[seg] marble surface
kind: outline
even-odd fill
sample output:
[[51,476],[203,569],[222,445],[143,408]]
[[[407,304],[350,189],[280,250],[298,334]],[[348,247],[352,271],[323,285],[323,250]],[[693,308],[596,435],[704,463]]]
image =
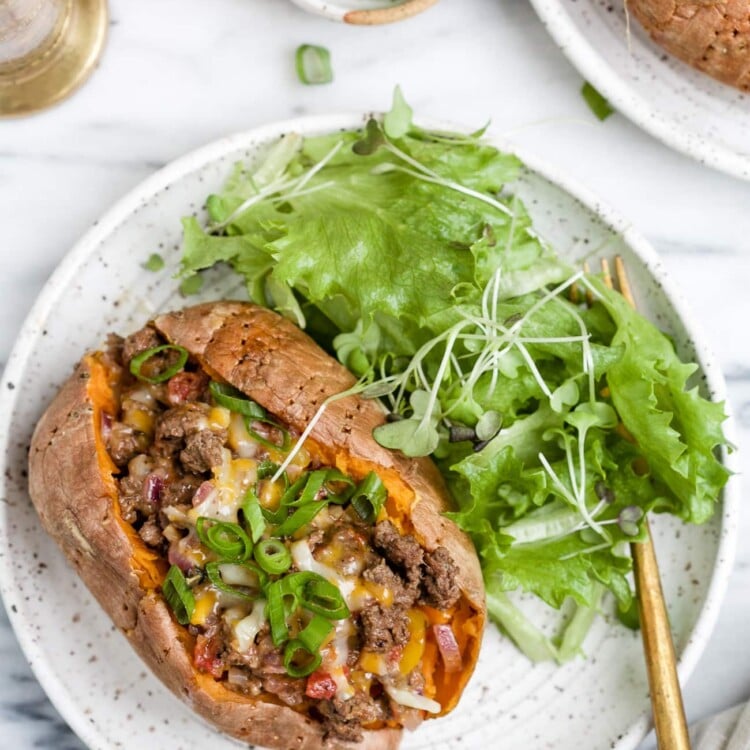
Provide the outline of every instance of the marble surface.
[[[3,232],[0,283],[0,363],[5,361],[22,321],[43,283],[67,250],[110,204],[157,168],[186,151],[231,132],[300,114],[379,109],[388,106],[393,85],[400,83],[414,107],[424,116],[480,125],[492,117],[492,127],[578,180],[631,219],[663,256],[667,268],[689,299],[724,369],[742,444],[750,445],[750,184],[709,170],[665,148],[617,114],[602,124],[593,118],[579,95],[581,80],[547,36],[525,0],[444,0],[424,15],[391,28],[349,28],[307,15],[286,0],[117,0],[111,4],[110,40],[99,69],[84,89],[58,108],[33,118],[0,123],[0,201]],[[742,543],[715,633],[685,692],[689,719],[695,720],[750,697],[750,650],[745,647],[750,616],[750,548]],[[0,659],[6,679],[0,681],[0,733],[4,747],[81,750],[82,746],[50,705],[26,664],[4,615],[0,613]],[[337,80],[328,87],[304,87],[295,78],[293,56],[297,44],[320,43],[330,48]],[[750,536],[750,515],[742,518],[741,540]]]

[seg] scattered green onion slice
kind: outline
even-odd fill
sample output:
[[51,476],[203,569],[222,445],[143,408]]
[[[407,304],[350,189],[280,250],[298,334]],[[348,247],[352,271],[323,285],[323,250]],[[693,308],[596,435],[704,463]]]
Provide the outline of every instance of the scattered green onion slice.
[[229,561],[240,562],[248,559],[252,553],[253,542],[239,525],[234,523],[219,521],[202,516],[196,521],[196,531],[201,543],[216,553],[222,558]]
[[318,614],[314,614],[310,621],[303,630],[299,632],[297,638],[312,654],[318,651],[334,627],[330,620]]
[[315,578],[307,581],[301,592],[301,606],[307,610],[330,619],[338,620],[347,618],[351,613],[339,589],[333,584],[315,573]]
[[142,265],[143,269],[153,272],[157,272],[163,269],[165,265],[165,261],[161,255],[157,253],[152,253],[146,261]]
[[162,594],[175,615],[178,622],[182,625],[188,624],[195,608],[195,600],[192,592],[188,586],[185,578],[179,567],[172,565],[169,570],[162,585]]
[[327,505],[327,501],[320,501],[307,504],[299,507],[278,526],[272,532],[273,536],[278,537],[290,536],[298,530],[312,521],[319,512]]
[[351,498],[352,507],[363,520],[369,523],[373,523],[376,519],[386,499],[387,495],[386,490],[381,480],[374,472],[370,472],[361,483],[354,492]]
[[257,563],[263,570],[272,575],[279,575],[287,571],[291,565],[291,554],[285,545],[279,539],[267,539],[259,542],[254,549],[254,556]]
[[[150,383],[159,383],[164,382],[183,369],[188,359],[188,353],[186,349],[180,346],[166,344],[150,348],[134,357],[131,361],[129,367],[131,374],[140,380]],[[179,355],[177,362],[173,365],[162,372],[152,377],[147,376],[141,373],[144,364],[155,355],[165,351],[176,351]]]
[[262,512],[265,519],[269,524],[278,525],[283,523],[287,517],[289,509],[289,505],[303,489],[307,481],[309,474],[304,471],[292,484],[288,486],[279,501],[279,504],[276,510],[262,508]]
[[266,524],[262,509],[260,505],[259,500],[253,488],[249,488],[246,493],[241,509],[246,526],[249,527],[252,542],[257,544],[266,528]]
[[217,404],[241,415],[255,419],[263,419],[266,415],[265,409],[247,397],[238,390],[227,384],[220,383],[216,381],[211,381],[209,388],[211,394]]
[[581,94],[587,104],[596,117],[601,121],[605,120],[615,111],[605,97],[588,82],[584,82],[581,89]]
[[[206,575],[213,586],[221,591],[250,601],[254,601],[260,597],[267,584],[268,578],[266,573],[257,565],[253,562],[231,563],[210,562],[205,567]],[[246,586],[239,588],[236,586],[225,583],[220,569],[222,565],[230,565],[228,564],[242,566],[253,573],[257,578],[257,586],[255,591]]]
[[[291,443],[291,438],[288,431],[276,422],[270,419],[255,416],[246,418],[246,428],[250,436],[258,442],[269,448],[276,449],[283,451],[287,451]],[[281,432],[281,443],[276,443],[266,438],[251,427],[252,421],[260,422],[272,426]]]
[[301,82],[308,85],[316,85],[330,83],[333,79],[333,73],[328,48],[316,45],[303,44],[297,48],[295,57],[297,74]]
[[304,487],[298,498],[288,502],[288,506],[293,507],[303,506],[316,501],[316,496],[325,483],[328,472],[328,469],[312,471],[308,476]]
[[[316,670],[320,665],[322,661],[322,655],[311,651],[298,639],[293,639],[288,642],[284,650],[284,666],[288,674],[292,677],[306,677]],[[299,657],[300,653],[302,656],[302,660],[300,664]]]
[[179,291],[182,296],[191,296],[199,293],[203,286],[204,281],[204,277],[197,273],[183,279],[179,286]]
[[266,459],[260,463],[257,469],[257,477],[259,480],[268,478],[274,475],[279,466],[277,463]]
[[[278,647],[288,638],[289,633],[286,618],[287,616],[285,602],[285,597],[290,595],[283,587],[285,579],[282,579],[270,584],[266,590],[267,604],[266,614],[268,616],[272,639],[273,644]],[[293,610],[296,606],[297,599],[295,595],[291,594],[294,598]]]

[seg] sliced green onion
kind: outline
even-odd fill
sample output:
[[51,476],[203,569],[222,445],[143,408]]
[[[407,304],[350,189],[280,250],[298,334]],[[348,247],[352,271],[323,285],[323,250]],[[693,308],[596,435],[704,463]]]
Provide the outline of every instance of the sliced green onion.
[[285,491],[280,499],[277,510],[273,510],[262,508],[262,512],[265,519],[268,523],[276,525],[283,523],[287,517],[289,509],[289,505],[303,489],[307,481],[308,473],[304,472]]
[[[267,604],[266,612],[268,616],[273,644],[278,647],[288,638],[289,633],[286,620],[288,615],[292,613],[298,606],[298,598],[295,592],[289,590],[286,581],[291,576],[287,577],[271,583],[266,590]],[[287,604],[288,598],[292,599],[291,603]]]
[[[262,594],[268,580],[267,574],[257,565],[253,562],[233,563],[227,563],[211,562],[206,565],[205,569],[208,579],[214,587],[226,593],[251,601],[258,599]],[[224,582],[220,567],[227,564],[238,565],[248,570],[255,575],[257,579],[256,590],[254,591],[247,586],[241,588]]]
[[330,60],[330,52],[324,47],[316,45],[303,44],[297,48],[295,58],[297,75],[302,83],[309,85],[316,85],[330,83],[333,79],[333,73]]
[[[166,344],[150,348],[134,357],[131,361],[129,367],[131,374],[140,380],[150,383],[159,383],[164,382],[183,369],[188,359],[188,353],[186,349],[180,346],[170,344]],[[162,372],[152,377],[141,374],[142,367],[150,358],[164,351],[176,351],[179,355],[177,362],[173,365]]]
[[381,480],[374,472],[370,472],[354,492],[351,498],[352,507],[363,520],[369,523],[373,523],[376,519],[386,499],[387,495],[386,490]]
[[316,470],[309,474],[307,481],[303,489],[298,498],[288,503],[289,507],[297,507],[306,505],[312,502],[319,502],[315,498],[318,493],[325,483],[328,472],[327,470]]
[[161,255],[157,253],[152,253],[146,261],[142,265],[143,269],[153,272],[157,272],[163,269],[165,265],[165,261]]
[[584,82],[581,89],[581,94],[587,104],[596,117],[601,121],[605,120],[615,111],[605,97],[588,82]]
[[315,517],[327,504],[324,500],[319,502],[309,503],[298,508],[278,526],[272,532],[273,536],[278,537],[290,536],[298,530],[312,521]]
[[257,469],[257,477],[259,480],[268,478],[274,475],[279,466],[277,463],[269,460],[263,460],[259,465]]
[[249,488],[246,493],[243,504],[240,509],[243,515],[245,523],[249,528],[252,542],[257,544],[266,528],[266,524],[262,509],[260,505],[259,500],[253,488]]
[[202,288],[204,283],[204,277],[200,274],[196,273],[183,279],[178,288],[181,295],[184,296],[190,296],[198,294]]
[[307,610],[330,619],[338,620],[347,618],[351,613],[339,589],[333,584],[316,573],[314,578],[306,582],[301,593],[301,606]]
[[192,592],[189,587],[183,574],[179,567],[172,565],[169,570],[162,585],[162,593],[169,606],[173,612],[178,622],[182,625],[188,624],[195,608],[195,600]]
[[284,666],[288,674],[292,677],[306,677],[316,670],[320,665],[322,661],[322,655],[311,651],[299,639],[293,639],[286,644],[284,652]]
[[217,404],[241,415],[255,419],[263,419],[266,415],[266,411],[260,405],[248,398],[240,391],[227,384],[220,383],[216,381],[211,381],[209,388],[211,394]]
[[216,553],[222,558],[234,562],[240,562],[248,559],[252,553],[253,542],[239,525],[234,523],[219,521],[202,516],[196,521],[196,531],[201,543]]
[[[291,443],[289,432],[276,422],[268,418],[254,417],[246,417],[246,428],[249,434],[252,438],[266,447],[283,451],[287,451]],[[271,426],[279,430],[282,436],[281,443],[276,443],[266,438],[251,427],[252,421],[260,422]]]
[[334,628],[333,624],[326,618],[318,614],[314,614],[307,626],[298,634],[297,639],[312,653],[317,652]]
[[263,570],[272,575],[279,575],[287,571],[291,565],[291,554],[285,545],[279,539],[266,539],[258,543],[254,550],[254,556],[257,563]]

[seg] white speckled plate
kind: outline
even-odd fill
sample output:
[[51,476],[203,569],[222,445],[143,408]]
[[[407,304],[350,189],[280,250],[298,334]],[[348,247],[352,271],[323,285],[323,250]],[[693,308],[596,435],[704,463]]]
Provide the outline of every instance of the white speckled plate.
[[750,96],[714,80],[668,54],[651,40],[635,18],[630,18],[630,39],[623,0],[530,0],[540,18],[563,52],[586,80],[605,96],[617,110],[664,143],[701,162],[741,178],[750,179]]
[[[318,133],[359,125],[364,118],[350,115],[285,122],[227,138],[188,155],[155,174],[117,204],[72,250],[46,285],[27,320],[8,363],[0,395],[0,434],[3,439],[0,484],[0,586],[14,628],[33,669],[60,713],[91,748],[197,750],[209,746],[216,750],[240,746],[214,733],[174,697],[143,666],[42,531],[27,494],[25,469],[27,446],[34,423],[84,350],[99,345],[109,331],[137,330],[156,310],[181,305],[173,275],[177,266],[181,215],[200,212],[204,197],[222,184],[236,159],[252,159],[282,132]],[[589,659],[578,659],[564,666],[533,665],[491,626],[487,633],[478,668],[459,708],[448,718],[427,722],[404,742],[404,748],[443,750],[501,745],[504,750],[634,748],[649,728],[649,705],[639,636],[608,619],[597,622],[585,644]],[[683,303],[667,283],[654,252],[625,222],[584,193],[528,158],[529,169],[514,187],[529,207],[538,229],[568,258],[620,253],[625,257],[643,310],[673,335],[680,350],[700,363],[706,389],[724,399],[723,380],[688,316]],[[689,675],[713,627],[731,568],[736,531],[737,488],[730,482],[715,520],[703,527],[687,527],[670,518],[656,517],[653,525],[683,680]],[[243,286],[228,271],[213,273],[202,297],[243,296]],[[167,267],[157,275],[144,271],[139,264],[156,250],[167,258]]]

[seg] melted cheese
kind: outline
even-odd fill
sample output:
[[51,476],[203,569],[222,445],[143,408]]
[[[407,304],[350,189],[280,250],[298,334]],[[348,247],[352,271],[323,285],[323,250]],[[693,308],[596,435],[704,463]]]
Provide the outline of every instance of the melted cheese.
[[244,499],[246,491],[257,479],[257,463],[254,459],[244,458],[232,459],[232,453],[227,449],[223,449],[221,463],[212,469],[214,490],[197,506],[187,513],[194,524],[201,515],[218,520],[237,522],[237,513]]
[[237,643],[238,651],[243,654],[252,646],[258,633],[261,629],[265,622],[265,613],[266,601],[262,599],[258,599],[254,603],[252,612],[248,615],[233,625],[233,630]]

